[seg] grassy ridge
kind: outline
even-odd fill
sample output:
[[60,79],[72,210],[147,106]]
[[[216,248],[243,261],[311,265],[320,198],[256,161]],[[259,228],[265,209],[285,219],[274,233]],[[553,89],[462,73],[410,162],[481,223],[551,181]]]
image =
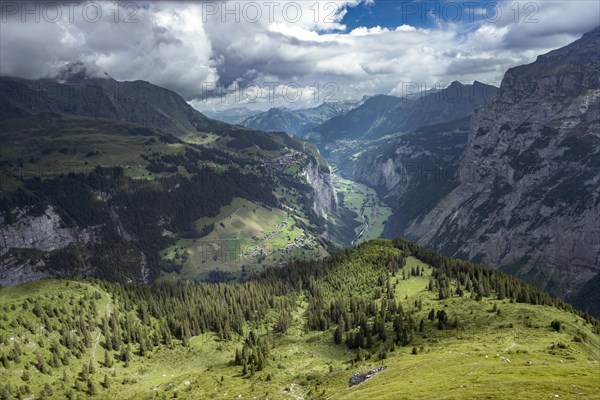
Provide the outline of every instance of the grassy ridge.
[[[386,323],[387,341],[376,336],[369,350],[348,349],[345,344],[336,345],[333,340],[335,324],[323,330],[310,330],[307,326],[314,289],[308,286],[299,290],[268,274],[251,285],[271,288],[269,304],[263,317],[245,320],[242,334],[232,332],[228,340],[210,329],[189,338],[186,345],[173,333],[171,343],[160,340],[142,356],[140,345],[133,339],[131,359],[125,364],[118,351],[111,351],[113,366],[103,366],[106,339],[101,322],[103,316],[118,313],[125,323],[128,318],[139,331],[148,327],[150,337],[160,332],[162,323],[137,293],[136,288],[95,282],[45,281],[1,289],[2,319],[0,323],[0,354],[9,354],[17,341],[23,353],[19,363],[9,360],[6,367],[0,368],[0,381],[14,388],[27,385],[31,393],[39,397],[61,399],[70,392],[75,397],[132,399],[173,398],[205,399],[209,398],[338,399],[523,398],[597,398],[600,343],[596,325],[570,312],[553,307],[516,302],[509,298],[498,300],[495,294],[477,300],[469,292],[440,300],[437,290],[427,289],[437,270],[383,239],[369,242],[323,262],[323,266],[313,276],[310,264],[299,264],[282,269],[280,274],[300,272],[329,298],[344,297],[346,291],[357,300],[373,301],[379,307],[390,299],[383,296],[387,283],[393,290],[393,297],[407,317],[422,325],[407,346],[394,344],[392,322]],[[61,321],[73,319],[75,331],[80,314],[90,321],[90,343],[70,358],[70,364],[49,368],[50,373],[38,372],[35,351],[50,361],[52,340],[60,336]],[[251,330],[273,341],[263,370],[243,375],[241,367],[232,362]],[[353,372],[365,372],[379,366],[387,366],[385,370],[360,385],[347,387]],[[379,262],[389,257],[406,257],[403,266],[380,282],[389,267]],[[91,359],[96,369],[91,378],[95,385],[95,395],[91,395],[86,381],[78,375]],[[64,309],[52,317],[37,317],[33,306],[37,304]],[[449,324],[443,330],[429,316],[431,309],[447,312]],[[290,309],[289,327],[283,333],[275,329],[279,315]],[[173,285],[173,302],[195,289],[191,286],[179,294]],[[217,286],[222,293],[238,290],[239,285]],[[105,375],[109,376],[109,388],[101,386]],[[22,379],[24,369],[29,369],[29,381]],[[45,384],[50,386],[53,395],[43,393]],[[560,330],[551,327],[553,321],[560,321]],[[10,398],[1,384],[2,398]],[[49,325],[57,329],[41,329]],[[215,304],[215,298],[205,299]]]

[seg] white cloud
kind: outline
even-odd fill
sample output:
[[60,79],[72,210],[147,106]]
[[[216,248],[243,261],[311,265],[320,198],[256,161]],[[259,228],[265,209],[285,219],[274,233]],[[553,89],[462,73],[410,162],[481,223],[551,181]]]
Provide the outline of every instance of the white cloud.
[[[537,55],[567,44],[598,25],[599,6],[597,2],[569,1],[536,2],[537,9],[524,9],[526,3],[521,2],[518,17],[514,11],[514,1],[500,3],[501,14],[496,22],[483,21],[472,23],[439,23],[434,28],[424,29],[400,23],[396,28],[358,27],[349,32],[342,22],[347,8],[357,6],[362,0],[329,2],[280,1],[270,10],[266,2],[256,1],[261,16],[245,2],[211,3],[143,3],[135,15],[137,23],[123,23],[127,10],[122,9],[116,24],[110,3],[103,3],[103,18],[95,23],[88,22],[77,13],[73,23],[64,18],[58,23],[22,23],[19,15],[9,15],[0,25],[0,74],[35,78],[48,75],[69,61],[81,60],[93,63],[119,80],[142,79],[175,90],[190,100],[202,95],[207,83],[218,83],[224,87],[245,86],[253,82],[264,88],[266,84],[295,82],[302,89],[302,100],[292,106],[313,100],[316,85],[321,91],[320,101],[328,93],[322,88],[329,83],[336,85],[336,99],[359,98],[366,94],[398,93],[404,82],[416,82],[431,87],[440,82],[476,80],[498,84],[506,68],[533,61]],[[281,93],[272,105],[282,105]],[[210,100],[220,105],[220,98]]]

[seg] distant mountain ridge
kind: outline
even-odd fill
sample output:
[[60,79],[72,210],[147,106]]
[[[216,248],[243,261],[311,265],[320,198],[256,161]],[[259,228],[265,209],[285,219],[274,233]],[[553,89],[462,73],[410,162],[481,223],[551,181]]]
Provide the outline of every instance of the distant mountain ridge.
[[201,112],[208,117],[214,119],[231,124],[240,124],[246,119],[250,117],[258,114],[264,111],[259,110],[252,110],[245,107],[236,107],[218,111],[204,110]]
[[280,107],[272,108],[267,111],[248,117],[239,124],[250,128],[269,132],[276,131],[284,132],[298,136],[303,136],[306,131],[336,116],[341,115],[360,105],[362,101],[356,102],[325,102],[316,107],[305,109],[292,110],[285,107]]
[[426,93],[421,97],[407,97],[403,98],[386,95],[380,95],[369,98],[360,106],[344,114],[331,119],[311,130],[316,134],[309,135],[320,142],[329,142],[341,139],[345,140],[360,139],[377,139],[386,135],[398,133],[409,132],[419,127],[461,118],[470,114],[477,107],[481,106],[487,98],[494,95],[498,88],[475,81],[472,85],[464,85],[456,81],[440,92]]
[[0,118],[7,118],[47,112],[74,114],[82,116],[121,120],[179,135],[189,132],[213,130],[224,127],[223,123],[212,120],[193,108],[177,93],[142,80],[121,82],[114,79],[107,74],[92,73],[75,63],[68,66],[55,78],[48,78],[37,80],[31,80],[1,76],[2,97],[0,101]]

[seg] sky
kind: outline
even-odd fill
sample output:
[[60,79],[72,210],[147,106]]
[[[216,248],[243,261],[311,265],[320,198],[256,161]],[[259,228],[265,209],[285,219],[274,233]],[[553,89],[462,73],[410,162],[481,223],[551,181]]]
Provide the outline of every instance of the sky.
[[194,2],[25,2],[3,1],[0,5],[0,75],[33,79],[56,76],[70,62],[82,61],[91,75],[103,76],[104,71],[119,81],[145,80],[177,92],[200,111],[244,106],[261,110],[281,105],[291,108],[313,107],[324,101],[346,101],[376,94],[403,95],[417,87],[424,89],[446,86],[454,80],[469,83],[475,80],[499,86],[507,68],[535,61],[536,56],[568,44],[600,24],[600,2],[594,0],[556,1],[461,1],[380,0],[320,1],[229,0]]

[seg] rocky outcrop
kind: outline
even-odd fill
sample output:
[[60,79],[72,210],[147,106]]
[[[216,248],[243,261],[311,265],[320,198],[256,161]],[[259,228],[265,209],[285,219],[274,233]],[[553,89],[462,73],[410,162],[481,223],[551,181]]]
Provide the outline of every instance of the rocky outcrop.
[[[48,206],[42,215],[30,215],[27,209],[21,209],[13,210],[12,217],[16,221],[7,225],[5,221],[5,216],[0,217],[0,278],[0,286],[15,285],[28,281],[37,280],[52,276],[61,275],[56,270],[50,271],[47,264],[47,258],[48,252],[62,249],[72,244],[83,245],[97,240],[94,227],[82,229],[73,227],[66,227],[60,216],[52,206]],[[17,255],[10,253],[11,248],[16,251]]]
[[65,227],[60,217],[56,211],[52,206],[48,206],[43,214],[39,216],[28,216],[26,210],[17,211],[16,222],[9,224],[4,223],[4,218],[0,219],[0,254],[5,254],[10,248],[21,249],[33,249],[41,251],[50,251],[63,248],[72,243],[79,244],[85,244],[94,240],[94,230],[90,228],[82,229]]
[[48,272],[43,269],[45,263],[41,260],[34,261],[30,260],[22,261],[12,257],[5,259],[4,258],[0,264],[0,286],[8,286],[17,285],[25,282],[43,279],[51,276]]
[[305,175],[307,183],[313,188],[312,199],[312,210],[318,215],[325,218],[331,213],[337,211],[337,199],[331,178],[330,171],[322,166],[310,160],[305,170]]
[[600,125],[600,29],[596,29],[570,45],[539,57],[534,63],[510,69],[505,76],[497,96],[476,112],[472,120],[467,147],[460,160],[458,185],[421,219],[415,220],[407,231],[410,237],[451,255],[467,257],[509,271],[555,294],[566,296],[574,295],[584,283],[600,272]]
[[381,366],[376,368],[365,373],[361,373],[357,372],[353,373],[353,374],[348,383],[348,386],[351,387],[360,384],[369,379],[370,379],[377,374],[385,370],[386,368],[385,366]]

